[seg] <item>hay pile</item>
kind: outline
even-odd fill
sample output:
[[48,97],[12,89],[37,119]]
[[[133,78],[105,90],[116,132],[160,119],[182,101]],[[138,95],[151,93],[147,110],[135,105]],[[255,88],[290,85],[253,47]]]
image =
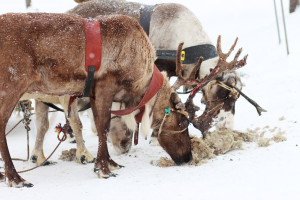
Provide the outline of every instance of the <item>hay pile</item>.
[[76,148],[71,148],[70,150],[66,150],[62,151],[62,153],[59,158],[60,160],[67,161],[72,161],[76,160]]
[[[285,132],[280,129],[276,128],[278,127],[271,128],[267,126],[262,129],[261,128],[249,129],[245,133],[233,130],[226,129],[215,131],[207,135],[206,139],[204,141],[202,138],[194,137],[191,138],[192,152],[193,160],[188,165],[200,165],[204,163],[209,159],[216,157],[217,155],[224,154],[232,150],[237,149],[242,149],[243,142],[256,142],[259,147],[264,147],[269,146],[272,141],[276,142],[276,143],[285,141],[286,137],[284,136]],[[174,166],[175,164],[173,161],[166,157],[162,157],[156,162],[152,162],[151,164],[161,167],[165,167]],[[266,132],[273,133],[271,137],[265,137]]]

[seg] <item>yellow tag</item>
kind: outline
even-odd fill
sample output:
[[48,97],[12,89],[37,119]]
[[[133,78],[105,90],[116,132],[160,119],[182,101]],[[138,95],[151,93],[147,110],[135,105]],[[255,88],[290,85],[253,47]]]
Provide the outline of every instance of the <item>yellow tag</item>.
[[181,56],[181,61],[184,61],[185,59],[185,51],[182,51]]

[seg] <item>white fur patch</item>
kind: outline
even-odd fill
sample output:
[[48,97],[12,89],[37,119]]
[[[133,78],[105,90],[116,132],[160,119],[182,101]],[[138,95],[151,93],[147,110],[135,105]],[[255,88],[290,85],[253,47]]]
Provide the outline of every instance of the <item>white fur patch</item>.
[[[128,129],[134,132],[135,132],[137,128],[137,124],[135,119],[135,115],[140,112],[138,111],[140,110],[137,110],[133,112],[132,113],[127,115],[121,116],[121,120],[125,123]],[[122,103],[113,102],[112,105],[112,110],[118,110],[125,109],[125,105],[121,104]]]
[[149,137],[151,133],[150,129],[151,131],[152,117],[153,116],[149,117],[149,116],[151,109],[152,108],[148,105],[145,105],[145,110],[142,118],[141,125],[141,132],[144,138],[148,137],[148,135]]
[[234,125],[234,116],[231,112],[231,111],[226,112],[223,110],[221,110],[217,117],[217,123],[215,124],[216,130],[223,129],[221,128],[233,129]]
[[121,117],[122,121],[126,124],[127,128],[132,131],[135,132],[137,128],[137,124],[135,119],[135,115],[139,113],[139,110],[137,110],[128,115],[125,115]]
[[[141,132],[143,137],[148,137],[151,133],[152,115],[150,118],[149,116],[151,109],[150,105],[147,105],[146,103],[144,113],[142,117],[141,124]],[[139,113],[139,110],[137,110],[128,115],[121,116],[121,119],[126,125],[129,130],[135,132],[137,128],[137,123],[135,119],[135,115]],[[113,102],[112,106],[112,110],[116,110],[125,109],[125,106],[119,103],[115,102]]]

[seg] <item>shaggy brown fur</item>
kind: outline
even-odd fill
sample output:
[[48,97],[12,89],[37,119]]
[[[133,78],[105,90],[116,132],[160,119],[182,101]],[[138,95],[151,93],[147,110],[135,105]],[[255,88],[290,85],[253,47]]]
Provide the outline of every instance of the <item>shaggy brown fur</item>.
[[[63,14],[28,13],[30,14],[5,14],[0,17],[0,26],[6,28],[0,30],[0,68],[1,72],[0,81],[0,148],[2,157],[5,162],[5,174],[9,186],[17,187],[32,186],[17,174],[10,156],[5,136],[5,128],[8,120],[17,102],[25,92],[56,96],[69,95],[82,95],[87,74],[84,68],[85,60],[85,39],[83,19],[78,16]],[[120,102],[130,105],[139,103],[145,92],[152,76],[155,53],[151,44],[137,21],[129,17],[123,16],[99,16],[98,19],[101,27],[102,49],[102,62],[100,70],[95,75],[95,83],[93,89],[93,94],[96,100],[91,102],[99,139],[99,145],[95,167],[95,171],[99,177],[107,177],[114,176],[109,169],[120,167],[109,156],[106,143],[111,114],[110,109],[113,101]],[[157,121],[163,114],[163,108],[168,107],[175,108],[170,99],[172,91],[166,77],[152,117]],[[168,130],[181,130],[180,122],[186,120],[181,114],[173,113],[164,125],[164,134],[168,135]],[[181,152],[171,151],[171,149],[165,149],[176,162],[188,161],[185,156],[190,154],[190,142],[183,147]],[[188,136],[188,131],[184,131],[179,141],[162,140],[162,142],[173,142],[180,145]],[[154,98],[149,103],[153,105]]]

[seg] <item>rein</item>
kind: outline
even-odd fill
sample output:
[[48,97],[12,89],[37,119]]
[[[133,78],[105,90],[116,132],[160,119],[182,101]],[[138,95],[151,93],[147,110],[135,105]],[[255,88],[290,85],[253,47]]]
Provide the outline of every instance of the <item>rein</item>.
[[[158,135],[160,135],[163,130],[162,131],[162,127],[165,121],[167,116],[172,112],[170,111],[175,112],[185,115],[187,117],[188,114],[185,112],[176,110],[172,108],[169,107],[165,109],[164,117],[163,118],[161,124],[159,128]],[[186,127],[182,130],[178,131],[172,131],[168,130],[168,132],[173,133],[181,133],[187,130],[188,127]]]
[[231,92],[225,97],[221,99],[217,99],[213,100],[207,99],[206,100],[210,102],[215,102],[224,100],[232,97],[236,100],[238,99],[238,95],[241,94],[234,88],[232,88],[225,84],[224,82],[214,80],[210,82],[207,90],[205,93],[206,93],[206,96],[208,96],[207,93],[209,93],[211,89],[214,85],[217,85]]

